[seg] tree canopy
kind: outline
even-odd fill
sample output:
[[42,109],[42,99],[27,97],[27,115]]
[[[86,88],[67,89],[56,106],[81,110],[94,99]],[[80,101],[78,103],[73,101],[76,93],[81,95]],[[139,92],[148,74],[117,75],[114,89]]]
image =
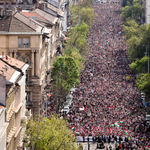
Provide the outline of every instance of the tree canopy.
[[128,18],[129,21],[129,17],[131,19],[132,18],[136,20],[137,22],[139,20],[142,14],[142,7],[139,3],[135,3],[134,5],[125,6],[122,10],[121,16],[124,20],[124,22],[125,24]]
[[150,96],[150,91],[149,93],[150,89],[150,74],[146,73],[147,74],[140,74],[137,79],[137,88],[143,92],[147,94],[146,95]]
[[144,49],[143,45],[145,44],[145,35],[147,30],[147,26],[145,25],[140,25],[134,20],[128,20],[126,24],[127,25],[123,25],[123,30],[126,35],[126,40],[127,38],[126,43],[127,43],[129,48],[128,51],[128,56],[132,58],[142,58],[144,55],[143,49]]
[[[58,59],[54,61],[52,70],[53,86],[53,92],[57,92],[56,90],[61,88],[61,92],[59,91],[62,98],[65,98],[69,91],[72,86],[77,86],[79,83],[79,78],[80,76],[78,68],[76,63],[74,59],[75,58],[69,57],[58,57],[60,58],[56,58]],[[61,77],[60,79],[60,75],[61,73]]]
[[39,146],[41,150],[77,150],[77,146],[75,141],[76,141],[75,137],[72,133],[71,129],[68,128],[69,126],[67,121],[63,119],[61,119],[55,116],[52,116],[52,117],[48,119],[46,118],[40,117],[33,120],[34,119],[30,119],[28,122],[27,126],[26,135],[29,136],[29,139],[31,143],[30,146],[30,148],[39,149]]
[[74,47],[78,49],[80,53],[80,54],[84,54],[86,51],[88,47],[88,45],[86,39],[87,34],[88,36],[90,26],[89,26],[83,22],[82,24],[78,25],[77,25],[71,29],[68,36],[69,37],[69,41],[68,39],[66,45],[67,50],[69,48],[74,48]]
[[73,4],[70,9],[70,14],[72,15],[70,15],[72,23],[73,23],[73,27],[74,26],[77,24],[79,24],[83,22],[90,26],[92,24],[95,17],[95,14],[93,8],[89,7],[82,7],[79,5],[77,5]]
[[83,65],[85,61],[84,56],[83,58],[79,52],[79,50],[74,47],[75,48],[69,48],[64,50],[64,54],[63,55],[67,57],[69,56],[70,57],[74,58],[75,61],[78,67],[79,73],[83,68],[84,66]]
[[135,74],[140,73],[144,73],[148,72],[148,57],[146,56],[141,59],[138,59],[134,62],[130,64],[129,68],[130,66],[130,68],[134,73]]

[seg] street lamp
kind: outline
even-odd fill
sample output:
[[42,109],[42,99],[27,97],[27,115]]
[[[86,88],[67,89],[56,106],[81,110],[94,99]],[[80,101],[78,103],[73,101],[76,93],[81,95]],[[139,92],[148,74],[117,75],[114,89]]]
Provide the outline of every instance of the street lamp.
[[148,74],[149,72],[149,52],[147,52],[147,46],[148,45],[144,45],[142,46],[146,46],[146,49],[145,56],[148,56]]

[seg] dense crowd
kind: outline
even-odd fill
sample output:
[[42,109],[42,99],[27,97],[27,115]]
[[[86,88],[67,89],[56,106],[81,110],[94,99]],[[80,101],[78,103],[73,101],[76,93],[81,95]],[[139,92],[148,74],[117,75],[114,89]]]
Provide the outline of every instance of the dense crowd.
[[[75,135],[85,136],[89,135],[96,136],[103,136],[101,135],[119,137],[123,139],[128,139],[128,144],[124,145],[126,149],[135,147],[135,149],[140,148],[148,148],[150,145],[150,135],[149,128],[146,123],[144,119],[145,115],[145,108],[142,104],[140,98],[140,94],[135,85],[135,77],[129,68],[130,61],[128,59],[126,54],[127,46],[123,35],[121,26],[123,21],[120,16],[120,12],[121,8],[120,4],[111,2],[104,4],[94,3],[93,7],[97,16],[93,25],[87,38],[89,46],[92,52],[87,59],[86,57],[85,68],[81,74],[80,83],[77,89],[73,95],[73,102],[69,113],[67,116],[71,126],[74,131]],[[117,142],[117,139],[112,138]]]

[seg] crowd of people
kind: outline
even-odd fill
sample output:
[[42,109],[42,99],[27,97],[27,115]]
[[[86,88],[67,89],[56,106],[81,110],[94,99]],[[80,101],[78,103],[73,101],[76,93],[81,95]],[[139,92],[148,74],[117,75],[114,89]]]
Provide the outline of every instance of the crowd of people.
[[[136,87],[135,77],[132,73],[129,67],[130,62],[126,54],[127,49],[126,40],[122,32],[122,26],[123,21],[120,16],[121,4],[111,2],[111,3],[102,4],[96,3],[93,4],[93,9],[97,15],[87,38],[88,43],[91,50],[90,56],[86,58],[85,67],[84,71],[81,74],[80,83],[73,95],[73,102],[70,111],[67,116],[72,129],[76,135],[85,136],[91,135],[94,136],[109,136],[120,137],[124,139],[128,139],[126,146],[135,147],[135,149],[142,148],[146,148],[150,147],[150,135],[149,128],[145,121],[145,108],[142,104],[140,98],[140,93]],[[113,138],[114,140],[113,142],[118,140]]]

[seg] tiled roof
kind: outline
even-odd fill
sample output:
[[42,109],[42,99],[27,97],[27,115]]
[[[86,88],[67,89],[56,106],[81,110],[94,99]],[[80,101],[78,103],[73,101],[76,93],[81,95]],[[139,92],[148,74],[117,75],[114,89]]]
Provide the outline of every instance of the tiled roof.
[[18,13],[17,12],[14,16],[12,15],[8,16],[4,16],[0,21],[0,31],[3,32],[1,31],[10,32],[35,32],[38,27],[37,25],[24,16]]
[[6,77],[6,80],[10,82],[15,82],[18,77],[20,74],[21,73],[17,71],[13,68],[1,60],[0,61],[0,74]]
[[9,56],[4,57],[2,59],[6,62],[12,66],[16,66],[14,67],[21,69],[25,64],[25,63],[21,61],[16,59]]
[[62,16],[63,13],[64,12],[59,9],[55,7],[48,3],[47,4],[48,8],[52,9],[53,11],[57,12],[58,15]]
[[46,20],[46,19],[34,12],[28,12],[30,11],[22,12],[24,11],[20,12],[21,14],[29,18],[35,19],[39,18],[38,19]]
[[39,9],[35,9],[34,11],[41,16],[50,22],[52,22],[54,25],[58,20],[58,18],[51,15],[46,12]]
[[9,30],[12,17],[13,16],[4,16],[0,21],[0,31],[7,31],[8,33]]
[[47,7],[55,12],[59,15],[62,16],[63,15],[63,11],[62,11],[59,9],[55,7],[49,3],[47,2],[39,1],[40,5],[41,4],[43,3],[47,5]]
[[10,26],[9,32],[35,32],[34,28],[33,30],[30,26],[28,26],[24,23],[17,19],[13,17],[12,18]]
[[14,17],[24,23],[31,28],[36,31],[38,30],[38,25],[36,24],[28,18],[23,15],[19,13],[16,13],[14,16]]

